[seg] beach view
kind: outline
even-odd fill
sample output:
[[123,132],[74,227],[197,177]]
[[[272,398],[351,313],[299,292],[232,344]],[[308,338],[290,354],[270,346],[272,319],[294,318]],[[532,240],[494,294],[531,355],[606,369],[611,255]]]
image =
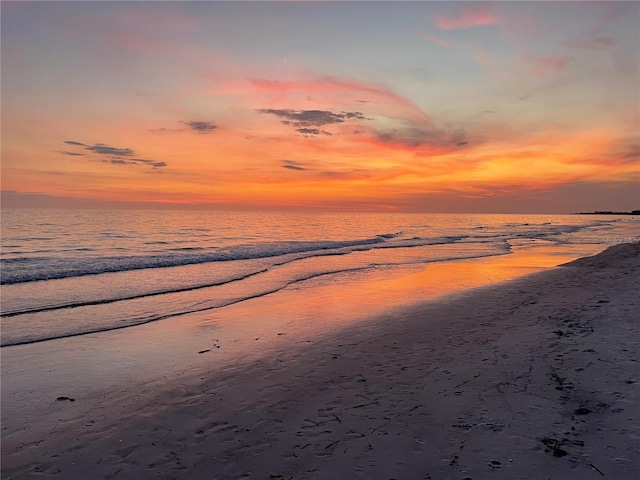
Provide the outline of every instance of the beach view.
[[22,2],[2,0],[2,159],[0,291],[1,478],[5,479],[345,479],[622,479],[640,478],[640,300],[640,3],[632,2]]

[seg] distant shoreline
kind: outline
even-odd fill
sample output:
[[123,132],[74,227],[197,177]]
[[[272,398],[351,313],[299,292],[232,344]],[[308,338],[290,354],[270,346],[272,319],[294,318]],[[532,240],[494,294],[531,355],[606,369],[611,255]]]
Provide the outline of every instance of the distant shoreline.
[[603,211],[583,212],[576,212],[571,214],[576,215],[640,215],[640,210],[634,210],[629,212],[613,211]]

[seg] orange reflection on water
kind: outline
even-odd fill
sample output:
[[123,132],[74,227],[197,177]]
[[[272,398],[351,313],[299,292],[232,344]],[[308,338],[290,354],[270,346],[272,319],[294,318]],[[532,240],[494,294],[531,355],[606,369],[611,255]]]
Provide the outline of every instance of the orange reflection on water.
[[385,314],[406,306],[413,305],[470,289],[491,285],[556,266],[580,257],[598,253],[603,247],[596,245],[581,245],[573,247],[564,246],[561,253],[557,247],[515,247],[513,254],[475,259],[443,262],[388,268],[382,268],[364,273],[346,273],[308,281],[300,285],[263,298],[249,301],[231,308],[222,309],[215,315],[223,324],[227,323],[225,312],[231,314],[234,323],[239,321],[260,324],[262,329],[270,329],[269,325],[285,325],[298,329],[320,329],[329,325],[343,325],[375,316]]

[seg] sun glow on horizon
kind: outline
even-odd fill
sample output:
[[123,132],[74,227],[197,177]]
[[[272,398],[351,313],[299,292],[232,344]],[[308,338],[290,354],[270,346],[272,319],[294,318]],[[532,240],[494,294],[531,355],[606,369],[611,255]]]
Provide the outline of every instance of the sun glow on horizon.
[[[182,2],[93,4],[89,3],[9,4],[2,2],[3,79],[2,186],[19,205],[20,195],[102,202],[142,203],[220,207],[414,211],[496,209],[500,198],[514,211],[563,211],[604,207],[619,210],[638,208],[640,181],[640,106],[637,25],[638,3],[611,2],[582,4],[485,4],[413,2],[401,5],[324,3],[311,5],[282,3],[240,4]],[[559,29],[563,17],[573,21]],[[368,26],[379,25],[376,36]],[[350,31],[336,29],[345,22]]]

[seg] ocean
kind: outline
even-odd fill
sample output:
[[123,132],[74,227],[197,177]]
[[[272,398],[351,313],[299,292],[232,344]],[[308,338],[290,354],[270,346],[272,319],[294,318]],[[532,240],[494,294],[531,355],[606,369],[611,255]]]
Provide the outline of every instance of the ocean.
[[372,272],[389,272],[409,266],[420,268],[432,263],[511,254],[514,246],[546,246],[560,250],[577,245],[609,245],[639,240],[640,219],[629,216],[561,215],[474,215],[452,214],[220,212],[206,211],[132,211],[9,209],[2,211],[1,289],[2,307],[2,346],[24,344],[123,328],[169,319],[178,322],[185,314],[211,311],[287,289],[301,288],[312,282],[343,281],[345,287]]

